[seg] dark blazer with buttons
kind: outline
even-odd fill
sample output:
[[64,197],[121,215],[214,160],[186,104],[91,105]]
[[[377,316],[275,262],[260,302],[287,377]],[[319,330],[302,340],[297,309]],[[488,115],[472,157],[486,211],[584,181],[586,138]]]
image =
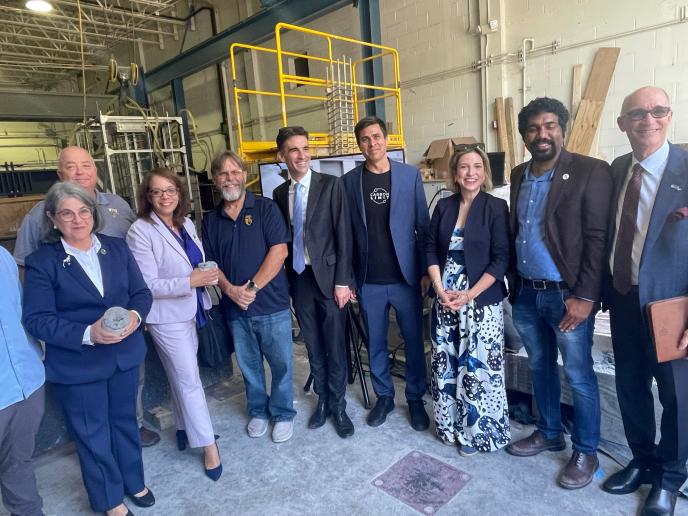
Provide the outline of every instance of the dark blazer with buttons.
[[[562,148],[555,170],[545,207],[544,242],[560,274],[574,296],[595,301],[599,301],[603,279],[610,200],[612,195],[612,182],[609,164],[601,160],[569,152]],[[519,164],[511,173],[510,210],[510,226],[512,238],[518,237],[518,197],[528,163]],[[516,253],[512,246],[511,280],[516,276]],[[515,290],[512,284],[510,295],[514,296]]]
[[[349,212],[341,180],[333,176],[312,171],[311,181],[308,195],[307,210],[304,231],[304,243],[307,249],[313,273],[321,293],[328,299],[333,298],[335,285],[354,287],[352,264],[353,245]],[[292,228],[289,212],[289,191],[290,179],[276,188],[273,193],[273,198],[278,205],[290,229]],[[285,264],[289,280],[293,282],[293,241],[288,246],[289,254]]]
[[[658,188],[641,257],[639,275],[639,300],[645,314],[644,308],[649,302],[688,294],[688,210],[688,152],[671,143],[667,164]],[[612,287],[611,273],[609,267],[609,257],[616,234],[616,218],[619,199],[627,174],[629,174],[632,157],[630,153],[614,160],[611,167],[614,186],[610,209],[608,240],[608,255],[605,261],[606,271],[605,292],[609,292]]]
[[[504,279],[510,260],[510,247],[508,223],[508,207],[505,201],[481,191],[473,201],[467,216],[464,229],[464,256],[469,285],[474,285],[485,272],[495,277],[497,281],[477,297],[475,301],[479,307],[500,302],[507,295]],[[455,227],[460,208],[460,194],[439,200],[432,216],[426,246],[426,258],[428,266],[437,264],[443,272],[446,262],[451,236]]]
[[30,334],[46,342],[46,354],[45,363],[47,380],[62,384],[81,384],[107,379],[118,370],[127,370],[137,366],[144,360],[146,348],[142,332],[143,324],[131,335],[119,343],[108,345],[83,345],[82,340],[85,328],[100,319],[108,308],[117,306],[136,311],[145,320],[152,304],[152,295],[145,282],[137,264],[123,239],[97,234],[102,246],[98,255],[103,279],[104,293],[103,297],[74,257],[69,258],[61,242],[45,244],[26,258],[23,316],[24,326]]

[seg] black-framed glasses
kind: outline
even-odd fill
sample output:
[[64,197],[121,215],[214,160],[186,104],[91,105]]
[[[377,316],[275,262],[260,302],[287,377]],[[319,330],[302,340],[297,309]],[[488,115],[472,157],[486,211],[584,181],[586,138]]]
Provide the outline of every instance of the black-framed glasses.
[[93,217],[93,213],[91,209],[87,207],[83,207],[76,212],[68,209],[61,210],[55,213],[55,217],[62,222],[69,223],[73,222],[77,216],[82,220],[88,220]]
[[646,110],[641,108],[630,110],[623,115],[634,121],[638,121],[642,120],[646,118],[647,114],[650,114],[653,118],[658,119],[663,118],[667,116],[671,113],[671,108],[666,106],[656,106],[650,110]]
[[162,197],[164,193],[169,197],[175,197],[180,193],[178,188],[171,187],[166,189],[152,189],[148,191],[150,195],[155,198]]

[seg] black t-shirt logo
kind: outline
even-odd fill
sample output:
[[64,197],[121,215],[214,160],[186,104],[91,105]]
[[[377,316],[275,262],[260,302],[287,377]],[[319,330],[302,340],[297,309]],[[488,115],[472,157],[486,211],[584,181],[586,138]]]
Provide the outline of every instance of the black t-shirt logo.
[[377,187],[370,193],[370,197],[371,201],[377,204],[385,204],[388,202],[390,195],[385,189]]

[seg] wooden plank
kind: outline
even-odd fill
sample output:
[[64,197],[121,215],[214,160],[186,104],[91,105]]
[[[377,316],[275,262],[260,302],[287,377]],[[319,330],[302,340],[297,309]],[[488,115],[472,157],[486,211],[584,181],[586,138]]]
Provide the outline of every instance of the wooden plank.
[[514,112],[513,97],[507,97],[505,101],[505,107],[506,123],[508,146],[508,151],[510,167],[505,167],[505,180],[508,184],[510,181],[510,176],[511,168],[515,167],[518,164],[516,151],[517,147],[517,137],[516,120]]
[[607,95],[614,71],[620,52],[620,48],[600,48],[596,53],[583,97],[585,99],[596,101],[604,101]]
[[508,148],[508,141],[504,100],[503,96],[495,98],[495,108],[497,123],[498,137],[500,145],[500,149],[505,153],[505,170],[511,170],[511,162],[509,161]]
[[594,139],[598,129],[604,104],[603,101],[590,100],[583,98],[581,102],[571,132],[568,143],[566,147],[568,151],[586,155],[590,155],[593,145]]
[[570,113],[571,115],[571,120],[574,120],[582,97],[582,80],[583,64],[577,64],[573,66],[572,88],[571,107]]

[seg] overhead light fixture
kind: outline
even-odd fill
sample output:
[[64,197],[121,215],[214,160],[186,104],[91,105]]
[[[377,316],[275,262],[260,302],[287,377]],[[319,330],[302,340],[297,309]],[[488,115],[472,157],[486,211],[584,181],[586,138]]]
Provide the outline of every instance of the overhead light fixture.
[[48,1],[42,0],[28,0],[25,4],[26,8],[33,11],[40,12],[48,12],[52,11],[53,7]]

